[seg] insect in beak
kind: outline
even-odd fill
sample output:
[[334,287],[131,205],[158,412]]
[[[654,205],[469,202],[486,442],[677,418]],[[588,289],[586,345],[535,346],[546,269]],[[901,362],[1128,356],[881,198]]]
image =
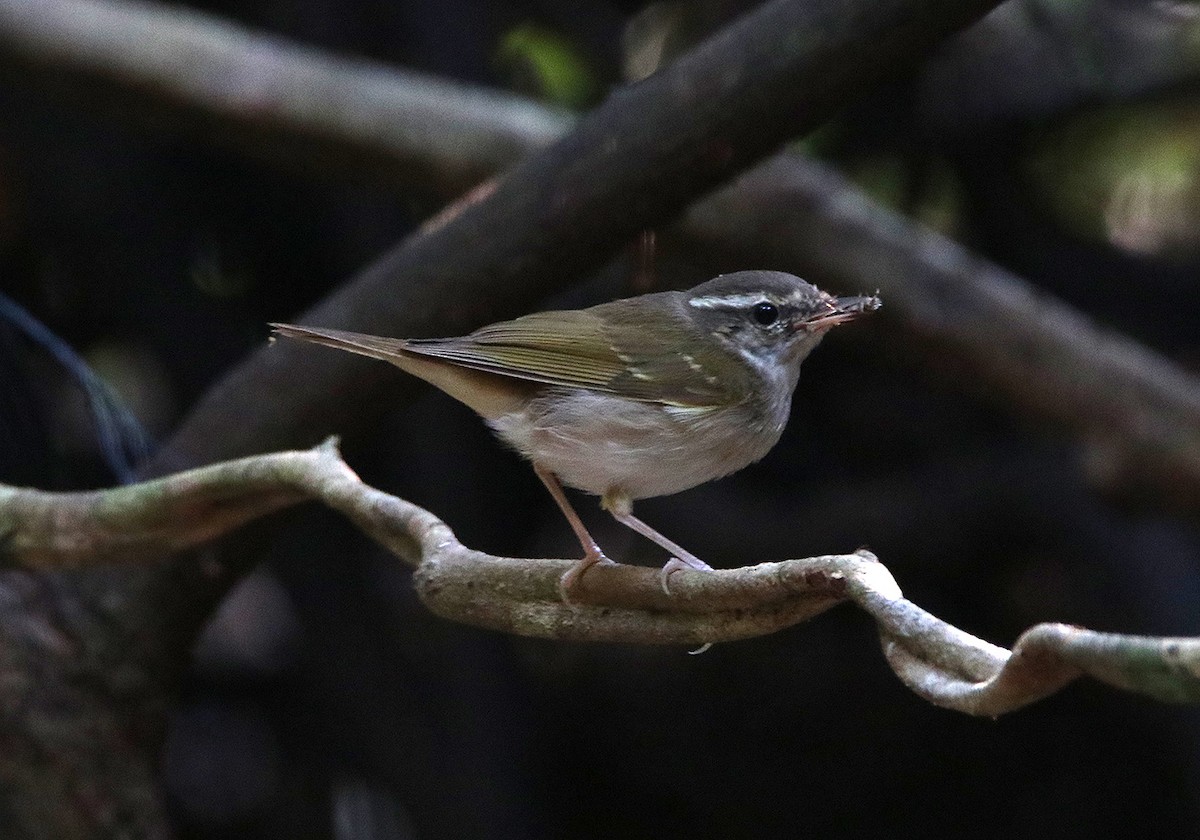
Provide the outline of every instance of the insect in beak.
[[862,313],[878,309],[882,305],[878,295],[834,298],[830,298],[828,302],[828,311],[814,315],[796,324],[796,328],[805,330],[810,332],[827,330],[832,327],[852,320]]

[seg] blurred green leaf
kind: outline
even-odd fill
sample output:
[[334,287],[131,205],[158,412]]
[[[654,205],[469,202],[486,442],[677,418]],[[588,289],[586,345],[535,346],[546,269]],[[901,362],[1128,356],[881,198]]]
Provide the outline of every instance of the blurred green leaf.
[[541,101],[575,109],[582,109],[594,103],[599,96],[599,84],[588,60],[572,42],[557,32],[532,23],[526,23],[509,30],[500,41],[496,56],[497,62],[510,76],[510,82],[514,88]]

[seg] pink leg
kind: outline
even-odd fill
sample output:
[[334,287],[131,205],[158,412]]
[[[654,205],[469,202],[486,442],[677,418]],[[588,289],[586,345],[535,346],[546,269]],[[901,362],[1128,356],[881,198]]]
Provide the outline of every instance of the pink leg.
[[599,562],[613,562],[605,556],[580,519],[567,499],[559,481],[554,473],[533,461],[534,471],[544,484],[572,528],[584,551],[584,557],[564,573],[560,579],[559,590],[563,601],[570,603],[569,592],[588,569]]
[[670,594],[668,583],[669,575],[681,569],[688,568],[703,571],[711,571],[713,568],[636,517],[632,513],[610,508],[610,512],[618,521],[654,542],[672,554],[672,558],[665,564],[660,572],[660,581],[665,594]]

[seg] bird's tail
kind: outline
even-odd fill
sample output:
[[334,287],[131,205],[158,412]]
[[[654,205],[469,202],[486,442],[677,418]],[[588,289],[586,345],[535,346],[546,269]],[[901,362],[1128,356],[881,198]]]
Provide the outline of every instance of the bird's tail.
[[405,356],[406,341],[345,331],[278,323],[271,323],[273,335],[314,343],[394,363]]

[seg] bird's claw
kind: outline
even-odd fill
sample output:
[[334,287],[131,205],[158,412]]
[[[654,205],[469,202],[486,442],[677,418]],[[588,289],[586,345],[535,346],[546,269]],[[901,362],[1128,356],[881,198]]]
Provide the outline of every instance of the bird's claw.
[[672,556],[660,570],[659,577],[661,587],[665,594],[670,595],[669,576],[674,572],[686,569],[701,571],[713,571],[713,567],[695,557],[683,559]]
[[598,564],[611,564],[615,563],[600,551],[593,555],[591,554],[586,555],[568,569],[560,578],[558,586],[559,594],[564,604],[571,604],[570,590],[577,586],[583,574],[592,567]]

